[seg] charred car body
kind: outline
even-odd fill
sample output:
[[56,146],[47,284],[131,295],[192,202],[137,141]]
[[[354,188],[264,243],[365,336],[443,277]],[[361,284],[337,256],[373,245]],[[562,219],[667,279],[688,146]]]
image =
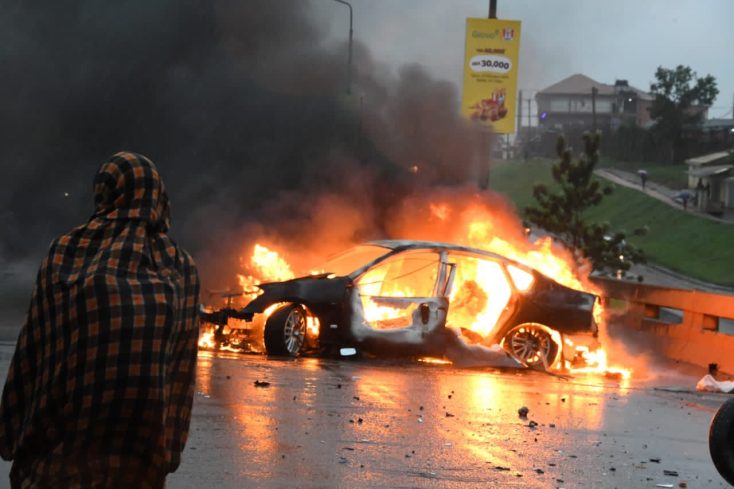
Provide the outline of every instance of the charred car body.
[[595,342],[597,329],[592,312],[597,296],[566,287],[528,267],[488,251],[444,243],[383,240],[356,246],[326,263],[321,273],[285,281],[258,285],[263,292],[240,310],[229,309],[202,315],[203,320],[223,325],[230,316],[252,322],[256,314],[269,311],[262,333],[267,354],[294,356],[309,352],[330,355],[362,353],[379,355],[422,356],[444,356],[449,349],[462,345],[488,345],[501,344],[511,357],[525,365],[547,369],[563,359],[565,339],[570,336],[587,344]]

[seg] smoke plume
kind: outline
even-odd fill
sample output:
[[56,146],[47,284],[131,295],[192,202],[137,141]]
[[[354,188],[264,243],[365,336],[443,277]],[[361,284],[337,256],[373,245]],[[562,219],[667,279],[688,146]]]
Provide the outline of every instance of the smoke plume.
[[352,94],[346,94],[346,45],[328,45],[325,28],[311,13],[311,2],[300,0],[109,2],[82,1],[26,3],[3,0],[0,21],[0,58],[5,73],[0,79],[3,109],[0,120],[4,144],[0,148],[6,178],[0,179],[0,255],[12,260],[42,255],[46,244],[55,236],[85,221],[92,212],[91,182],[97,167],[113,153],[125,149],[147,155],[160,167],[172,200],[174,237],[196,257],[207,287],[221,287],[232,281],[245,243],[255,238],[329,252],[356,241],[387,236],[396,231],[392,219],[398,209],[405,216],[406,196],[426,195],[439,187],[459,187],[475,180],[488,145],[458,115],[458,93],[454,85],[431,78],[420,66],[406,66],[393,75],[380,68],[378,55],[355,43]]

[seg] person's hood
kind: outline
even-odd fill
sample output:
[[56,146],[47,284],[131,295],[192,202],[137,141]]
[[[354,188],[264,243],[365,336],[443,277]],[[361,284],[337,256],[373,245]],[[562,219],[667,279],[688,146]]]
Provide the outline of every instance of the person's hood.
[[153,231],[167,232],[170,226],[170,212],[168,196],[159,173],[154,164],[144,156],[128,152],[119,152],[102,165],[95,176],[94,183],[95,218],[101,218],[107,220],[118,220],[129,219],[146,221],[149,229]]

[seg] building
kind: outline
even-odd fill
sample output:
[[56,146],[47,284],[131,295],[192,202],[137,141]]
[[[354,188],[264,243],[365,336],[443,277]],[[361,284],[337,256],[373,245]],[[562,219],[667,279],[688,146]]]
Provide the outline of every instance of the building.
[[714,142],[723,143],[724,148],[734,146],[734,119],[712,118],[703,121],[700,129],[701,133],[701,139],[706,142]]
[[538,92],[536,96],[539,127],[546,130],[573,132],[596,128],[603,131],[613,130],[624,124],[631,124],[645,127],[650,121],[649,110],[655,97],[648,93],[630,86],[626,80],[618,80],[612,85],[598,82],[582,74],[574,74]]
[[696,190],[697,204],[700,209],[715,214],[723,213],[724,209],[734,208],[734,164],[734,153],[727,151],[723,151],[688,159],[685,162],[688,167],[688,188]]

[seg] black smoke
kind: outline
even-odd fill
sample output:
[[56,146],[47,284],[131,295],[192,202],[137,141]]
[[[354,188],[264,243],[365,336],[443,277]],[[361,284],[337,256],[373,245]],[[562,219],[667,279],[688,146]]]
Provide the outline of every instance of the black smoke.
[[343,242],[387,236],[391,211],[407,195],[474,181],[482,158],[480,136],[460,119],[457,87],[431,78],[420,66],[405,66],[394,75],[380,67],[378,55],[355,43],[352,94],[346,95],[346,44],[330,45],[326,40],[326,28],[312,12],[312,2],[297,0],[97,2],[79,0],[26,2],[0,0],[0,100],[0,159],[4,173],[0,183],[0,257],[10,260],[41,256],[50,239],[85,221],[92,212],[91,180],[98,165],[119,149],[143,153],[159,165],[172,199],[174,237],[194,254],[209,286],[230,282],[246,239],[258,235],[286,243],[323,243],[325,249]]

